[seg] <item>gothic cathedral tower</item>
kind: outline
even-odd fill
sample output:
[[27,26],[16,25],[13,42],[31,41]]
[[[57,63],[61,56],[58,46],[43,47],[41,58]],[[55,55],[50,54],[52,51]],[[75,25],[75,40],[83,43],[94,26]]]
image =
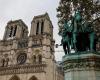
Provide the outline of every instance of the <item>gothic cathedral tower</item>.
[[53,26],[49,17],[47,13],[45,13],[45,14],[37,16],[34,17],[31,23],[31,28],[29,36],[28,35],[28,28],[26,24],[21,20],[9,21],[5,29],[5,31],[4,35],[3,40],[0,41],[0,80],[58,80],[57,77],[59,77],[59,80],[63,80],[63,75],[60,70],[56,64],[55,58],[54,55],[54,45],[55,41],[53,39]]

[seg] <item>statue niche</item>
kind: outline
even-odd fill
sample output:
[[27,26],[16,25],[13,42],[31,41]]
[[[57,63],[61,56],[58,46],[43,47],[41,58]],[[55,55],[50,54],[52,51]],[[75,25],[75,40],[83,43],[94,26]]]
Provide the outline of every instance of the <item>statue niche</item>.
[[[83,20],[81,14],[80,15],[80,11],[77,10],[74,15],[70,21],[71,21],[71,25],[69,25],[69,21],[65,20],[64,22],[64,26],[63,30],[61,34],[62,38],[61,43],[62,43],[65,54],[69,54],[71,51],[72,48],[73,50],[74,48],[75,52],[88,51],[96,51],[96,42],[97,40],[96,35],[93,29],[92,22],[88,22]],[[67,46],[67,50],[66,48]]]

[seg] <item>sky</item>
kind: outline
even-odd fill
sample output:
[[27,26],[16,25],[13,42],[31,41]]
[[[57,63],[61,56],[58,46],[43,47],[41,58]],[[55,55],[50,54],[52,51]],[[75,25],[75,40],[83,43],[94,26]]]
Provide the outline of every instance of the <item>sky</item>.
[[[54,29],[53,34],[54,34],[55,44],[60,44],[61,37],[58,34],[58,27],[57,22],[58,20],[56,16],[57,14],[56,8],[58,7],[59,3],[60,0],[0,0],[0,39],[4,38],[3,37],[4,31],[8,21],[13,20],[21,19],[25,22],[28,27],[28,28],[30,32],[31,22],[34,16],[40,15],[46,13],[46,11],[49,15],[53,25]],[[61,61],[62,59],[62,55],[63,57],[64,53],[62,49],[62,47],[58,47],[60,48],[55,48],[55,57],[57,61]]]

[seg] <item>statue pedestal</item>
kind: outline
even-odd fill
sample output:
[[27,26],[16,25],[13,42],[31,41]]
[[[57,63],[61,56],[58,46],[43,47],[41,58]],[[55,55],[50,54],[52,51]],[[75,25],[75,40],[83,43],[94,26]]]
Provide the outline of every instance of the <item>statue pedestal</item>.
[[74,53],[67,55],[66,54],[63,58],[63,62],[62,63],[64,71],[65,79],[66,80],[100,80],[100,52],[82,52],[78,53]]

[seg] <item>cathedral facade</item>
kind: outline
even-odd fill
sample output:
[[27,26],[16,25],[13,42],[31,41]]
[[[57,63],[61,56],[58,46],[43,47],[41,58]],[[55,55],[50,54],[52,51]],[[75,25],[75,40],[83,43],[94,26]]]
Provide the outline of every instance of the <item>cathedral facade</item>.
[[53,38],[53,26],[51,21],[47,13],[45,13],[45,14],[37,16],[34,17],[31,23],[31,28],[29,36],[28,33],[28,26],[21,20],[9,21],[6,26],[4,35],[3,40],[0,41],[0,80],[63,80],[63,72],[61,67],[57,65],[56,60],[55,62],[54,50],[54,46],[55,42]]

